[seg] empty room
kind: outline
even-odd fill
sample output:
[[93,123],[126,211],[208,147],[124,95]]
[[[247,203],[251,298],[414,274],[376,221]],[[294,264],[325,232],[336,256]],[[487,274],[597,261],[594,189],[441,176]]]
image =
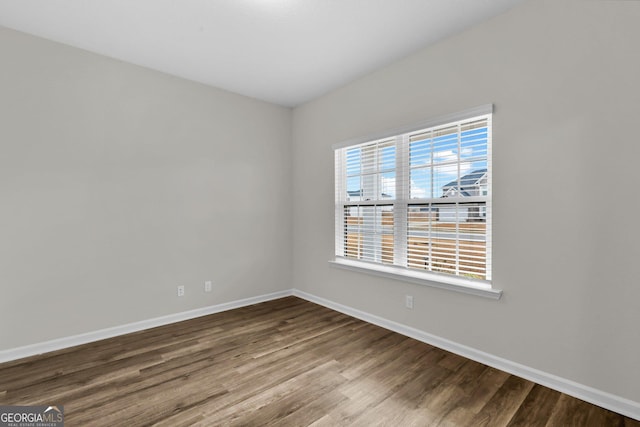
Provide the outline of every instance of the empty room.
[[0,0],[0,426],[640,426],[640,228],[631,221],[640,210],[638,121],[640,114],[640,0],[119,0]]

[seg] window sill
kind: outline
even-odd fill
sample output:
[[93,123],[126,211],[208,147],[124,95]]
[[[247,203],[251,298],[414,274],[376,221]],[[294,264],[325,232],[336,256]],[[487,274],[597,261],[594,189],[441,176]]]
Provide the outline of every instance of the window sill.
[[415,271],[396,266],[382,265],[339,258],[328,262],[333,266],[339,268],[407,282],[474,295],[497,300],[501,297],[503,291],[491,288],[489,284],[457,277],[449,277],[432,273]]

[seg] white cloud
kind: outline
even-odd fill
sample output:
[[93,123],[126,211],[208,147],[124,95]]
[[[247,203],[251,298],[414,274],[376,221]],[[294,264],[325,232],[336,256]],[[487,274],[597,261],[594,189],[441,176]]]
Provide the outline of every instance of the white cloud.
[[457,155],[451,150],[443,150],[439,151],[435,151],[433,154],[434,160],[437,162],[442,162],[452,160],[457,160]]
[[473,148],[467,147],[461,149],[461,155],[462,157],[466,156],[468,157],[473,155]]
[[[435,172],[440,180],[453,180],[457,178],[458,168],[458,163],[448,163],[450,164],[436,166]],[[434,163],[457,162],[458,158],[457,154],[451,150],[443,150],[434,152]],[[460,173],[462,177],[471,170],[471,163],[462,162],[460,165]],[[463,155],[469,154],[469,150],[473,150],[466,148],[461,151]]]
[[381,189],[382,193],[389,195],[395,198],[396,194],[396,180],[395,176],[393,177],[389,177],[381,176]]
[[414,180],[411,180],[410,183],[411,198],[426,198],[430,196],[427,189],[416,185]]

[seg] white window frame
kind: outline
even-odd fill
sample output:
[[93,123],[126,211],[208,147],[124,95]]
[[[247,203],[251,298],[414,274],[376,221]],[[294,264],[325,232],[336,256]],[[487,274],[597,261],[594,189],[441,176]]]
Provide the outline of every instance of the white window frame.
[[[345,201],[346,187],[344,163],[336,156],[335,185],[336,194],[335,209],[335,258],[330,261],[331,265],[340,268],[413,283],[496,299],[501,297],[503,291],[493,288],[491,280],[491,202],[492,198],[491,181],[492,136],[491,123],[493,111],[493,104],[486,104],[478,107],[370,136],[342,142],[331,146],[339,154],[340,149],[390,138],[396,138],[396,197],[393,201],[394,223],[394,257],[396,261],[393,265],[371,262],[344,257],[344,209],[351,204]],[[487,249],[486,260],[487,280],[472,279],[452,274],[444,274],[407,268],[407,214],[409,205],[421,203],[422,199],[410,199],[409,188],[410,183],[408,175],[411,166],[406,162],[407,156],[409,134],[422,130],[480,117],[487,116],[489,123],[489,133],[487,143],[487,197],[465,197],[464,202],[472,202],[476,199],[486,201],[486,239]],[[381,201],[371,201],[370,204],[381,204]],[[360,202],[360,206],[368,204]],[[455,197],[450,202],[455,203]]]

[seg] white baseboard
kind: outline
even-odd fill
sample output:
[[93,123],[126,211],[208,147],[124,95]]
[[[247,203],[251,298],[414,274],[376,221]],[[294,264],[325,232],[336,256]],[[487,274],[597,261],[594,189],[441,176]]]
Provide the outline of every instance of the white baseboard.
[[298,290],[294,288],[293,295],[362,320],[451,352],[550,388],[640,421],[640,403],[569,380],[492,355],[467,346],[463,345],[387,319]]
[[292,289],[215,305],[211,306],[140,321],[81,334],[52,340],[7,350],[0,351],[0,363],[6,362],[75,346],[139,331],[195,318],[267,301],[281,298],[292,295]]

